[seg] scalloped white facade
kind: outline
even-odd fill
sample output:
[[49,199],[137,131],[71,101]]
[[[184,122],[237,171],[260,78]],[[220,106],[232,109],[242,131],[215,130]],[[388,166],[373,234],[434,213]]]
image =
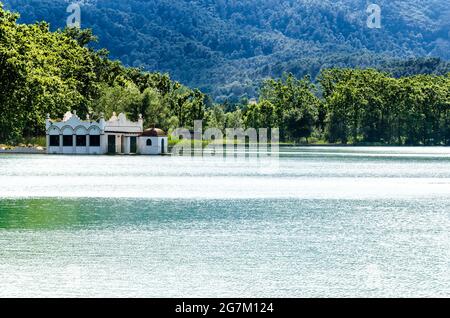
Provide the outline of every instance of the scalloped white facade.
[[143,130],[143,121],[141,115],[137,123],[127,119],[125,114],[121,113],[117,116],[114,112],[112,117],[106,122],[102,115],[99,121],[95,121],[88,119],[82,120],[77,116],[76,112],[67,112],[62,121],[52,121],[48,115],[46,120],[47,144],[47,154],[54,154],[98,155],[107,154],[132,154],[157,155],[167,153],[168,137],[151,137],[151,143],[148,141],[150,137],[142,136]]

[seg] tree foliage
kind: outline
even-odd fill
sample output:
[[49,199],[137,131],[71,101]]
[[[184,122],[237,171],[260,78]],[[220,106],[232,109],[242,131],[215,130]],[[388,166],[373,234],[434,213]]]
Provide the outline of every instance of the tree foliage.
[[[112,57],[131,67],[140,67],[149,71],[169,72],[173,78],[191,87],[199,87],[202,91],[211,95],[216,102],[239,102],[241,96],[256,97],[261,83],[267,77],[279,78],[284,73],[291,73],[300,79],[309,74],[313,80],[323,69],[338,67],[372,67],[393,73],[396,77],[421,73],[429,74],[436,73],[444,74],[450,70],[449,63],[440,60],[404,61],[408,57],[435,56],[445,60],[450,58],[449,23],[449,8],[447,0],[378,0],[374,2],[382,7],[382,29],[369,29],[366,25],[367,17],[366,8],[372,2],[365,0],[161,0],[156,1],[140,0],[78,0],[81,5],[81,22],[83,27],[92,28],[100,41],[92,46],[96,48],[108,47]],[[67,15],[66,8],[70,0],[4,0],[9,9],[20,12],[24,23],[46,20],[56,29],[65,27]],[[85,43],[86,37],[79,37],[80,43]]]
[[[90,44],[95,38],[92,31],[74,29],[51,31],[47,23],[17,24],[18,15],[5,10],[0,5],[0,141],[12,143],[20,141],[23,137],[44,135],[46,113],[55,118],[61,118],[66,111],[76,110],[80,116],[90,115],[94,119],[104,113],[107,117],[114,111],[126,112],[135,121],[141,113],[146,126],[158,126],[166,130],[181,127],[192,129],[195,120],[204,120],[204,127],[229,128],[280,128],[281,138],[287,141],[309,141],[313,138],[334,143],[366,143],[412,145],[450,145],[450,75],[442,75],[445,68],[439,60],[427,59],[392,63],[383,71],[372,69],[330,68],[321,70],[316,82],[308,76],[297,77],[288,72],[277,79],[269,78],[261,83],[259,101],[242,98],[239,103],[214,104],[209,97],[197,89],[191,89],[171,79],[167,74],[145,72],[140,69],[124,67],[120,62],[109,59],[106,50],[92,48]],[[419,71],[422,75],[413,75]]]
[[364,142],[388,144],[431,145],[450,144],[448,132],[450,105],[450,76],[422,75],[404,77],[397,79],[372,69],[363,70],[345,69],[333,69],[322,72],[320,79],[320,83],[323,90],[323,96],[327,114],[325,136],[328,141],[333,142],[353,143]]
[[87,45],[95,38],[90,30],[69,29],[51,32],[47,23],[17,24],[18,15],[4,10],[0,2],[0,141],[14,143],[25,137],[44,134],[46,113],[55,118],[61,118],[66,111],[76,110],[81,117],[90,114],[94,119],[102,114],[111,115],[113,111],[124,111],[135,119],[142,113],[146,124],[153,124],[168,130],[172,125],[179,124],[191,127],[194,120],[204,118],[206,96],[198,90],[192,90],[173,81],[165,74],[143,72],[139,69],[123,67],[121,63],[109,60],[105,50],[94,50]]
[[267,80],[261,90],[261,98],[259,102],[248,105],[244,112],[245,127],[263,128],[280,127],[282,140],[289,141],[307,140],[311,137],[331,143],[355,144],[406,145],[450,145],[450,74],[445,76],[431,75],[418,75],[396,78],[374,69],[326,69],[319,75],[319,84],[314,84],[307,78],[298,80],[291,73],[278,80]]

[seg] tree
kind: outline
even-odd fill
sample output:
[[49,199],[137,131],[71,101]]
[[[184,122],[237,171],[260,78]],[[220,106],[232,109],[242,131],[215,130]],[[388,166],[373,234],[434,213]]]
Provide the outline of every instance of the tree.
[[315,124],[316,120],[312,112],[305,112],[297,108],[295,108],[290,110],[285,113],[284,118],[288,134],[291,140],[298,140],[304,137],[308,143],[308,138],[309,138],[313,132],[313,128]]
[[[317,125],[319,110],[321,102],[315,94],[316,90],[309,77],[306,77],[300,80],[296,79],[292,74],[285,74],[283,78],[278,80],[267,80],[263,85],[261,92],[261,99],[270,103],[275,109],[275,114],[270,127],[277,127],[281,129],[281,134],[283,139],[291,139],[307,138],[311,135]],[[272,116],[272,107],[261,107],[260,112],[268,111],[268,116]],[[260,106],[265,106],[266,104]]]
[[117,113],[122,112],[127,112],[131,114],[134,119],[137,119],[138,114],[142,113],[142,98],[138,88],[133,82],[128,82],[123,86],[116,84],[113,86],[109,86],[105,84],[102,85],[100,91],[99,98],[93,102],[93,107],[95,110],[95,115],[98,116],[102,113],[108,118],[115,112]]
[[206,115],[207,120],[207,124],[208,128],[216,128],[222,130],[223,132],[226,126],[226,119],[227,119],[223,106],[219,105],[216,105],[207,111],[207,117]]
[[239,108],[235,110],[235,111],[227,113],[226,116],[226,127],[229,128],[243,128],[244,126],[244,120],[242,110]]
[[143,116],[144,122],[147,126],[155,125],[156,127],[160,127],[167,130],[170,125],[170,113],[168,108],[166,104],[162,102],[162,98],[160,94],[153,88],[147,88],[142,94],[140,105],[140,112]]
[[126,68],[119,62],[109,60],[107,50],[95,50],[89,47],[89,43],[95,39],[91,30],[68,29],[61,31],[51,32],[48,24],[44,22],[29,25],[17,23],[18,15],[5,11],[0,3],[0,111],[2,115],[0,122],[0,142],[17,143],[27,136],[45,135],[45,119],[48,112],[52,118],[61,118],[65,112],[74,110],[82,117],[91,114],[97,119],[103,112],[108,118],[114,112],[127,112],[135,121],[141,112],[146,125],[155,124],[166,130],[180,124],[192,126],[195,119],[204,120],[206,96],[199,90],[193,90],[171,80],[167,74],[151,73],[134,68]]

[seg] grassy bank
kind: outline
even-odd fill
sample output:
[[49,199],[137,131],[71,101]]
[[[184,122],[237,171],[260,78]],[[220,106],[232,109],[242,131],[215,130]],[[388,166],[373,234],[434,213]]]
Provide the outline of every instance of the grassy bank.
[[42,147],[42,148],[46,147],[46,138],[45,136],[41,136],[39,137],[35,137],[23,138],[20,142],[12,144],[6,144],[0,143],[0,149],[6,150],[10,150],[16,148],[16,147],[29,148],[33,148]]

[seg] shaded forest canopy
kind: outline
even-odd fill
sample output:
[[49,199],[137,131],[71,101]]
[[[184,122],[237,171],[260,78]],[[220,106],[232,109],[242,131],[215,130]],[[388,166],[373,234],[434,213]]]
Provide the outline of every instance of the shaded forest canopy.
[[[447,0],[375,0],[382,10],[382,29],[369,29],[366,25],[368,0],[192,0],[129,0],[125,1],[109,0],[82,0],[81,5],[81,22],[83,28],[91,28],[100,40],[93,48],[107,47],[111,54],[111,58],[120,60],[124,65],[171,74],[172,78],[190,87],[197,87],[209,95],[217,102],[237,102],[242,97],[257,97],[262,81],[268,77],[281,77],[283,73],[293,73],[298,79],[308,74],[314,80],[322,69],[337,67],[371,67],[385,71],[387,63],[397,76],[424,73],[434,73],[442,75],[450,70],[448,63],[429,64],[424,67],[411,66],[399,61],[424,56],[434,56],[447,61],[450,57],[450,7]],[[8,9],[20,12],[22,22],[48,21],[54,30],[65,27],[67,15],[66,9],[68,4],[75,1],[61,0],[4,0]]]
[[[236,104],[225,103],[217,104],[198,89],[191,89],[171,80],[168,75],[146,72],[136,68],[124,67],[120,62],[109,60],[106,50],[95,50],[89,44],[96,39],[90,30],[68,29],[51,32],[48,23],[17,24],[18,15],[0,8],[0,142],[17,143],[24,137],[44,135],[46,113],[60,119],[65,112],[75,109],[80,116],[90,115],[95,120],[102,112],[108,116],[114,111],[124,111],[133,119],[137,119],[138,114],[143,114],[146,125],[155,124],[166,130],[182,127],[192,128],[194,120],[204,120],[204,127],[231,128],[264,128],[279,127],[283,141],[324,141],[334,143],[366,143],[412,145],[450,145],[450,76],[444,74],[447,65],[438,59],[432,58],[391,62],[384,65],[385,70],[338,68],[325,69],[320,72],[315,83],[309,76],[299,77],[287,72],[278,79],[268,78],[261,83],[258,103],[249,103],[245,98]],[[428,73],[419,75],[409,75],[417,72]]]

